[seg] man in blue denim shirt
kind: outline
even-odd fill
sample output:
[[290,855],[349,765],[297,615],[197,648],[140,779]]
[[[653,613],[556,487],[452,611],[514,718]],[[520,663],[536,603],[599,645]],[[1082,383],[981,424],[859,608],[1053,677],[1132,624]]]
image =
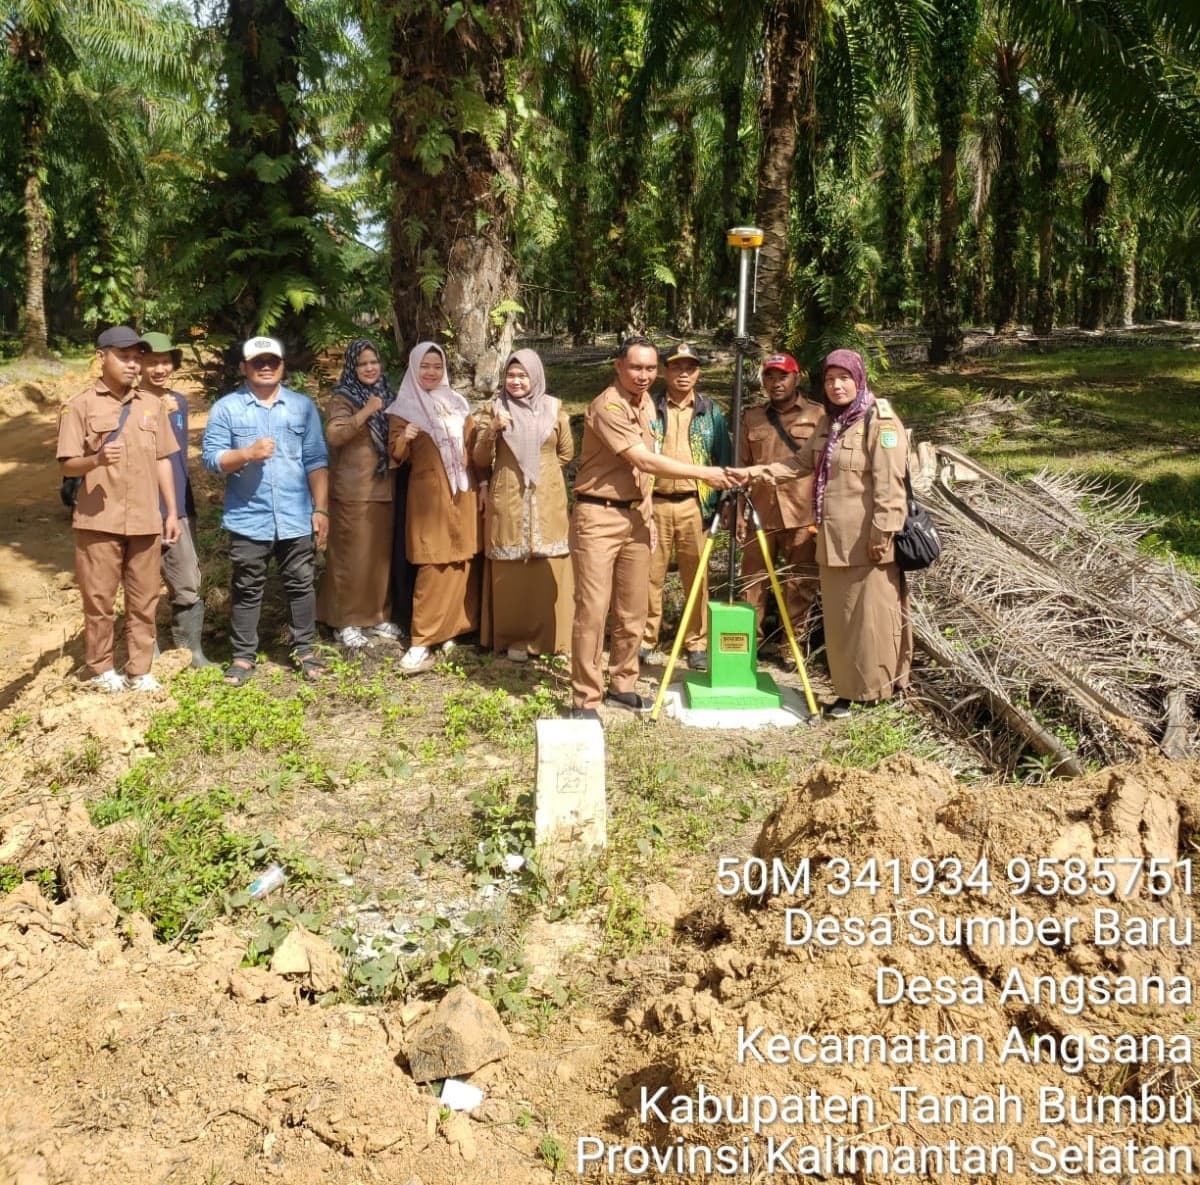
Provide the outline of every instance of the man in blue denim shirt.
[[258,625],[269,560],[274,555],[291,613],[293,660],[305,678],[318,678],[325,670],[313,651],[316,600],[314,584],[315,550],[325,544],[328,527],[328,456],[318,411],[310,399],[282,385],[284,366],[282,343],[267,337],[254,337],[242,345],[244,386],[220,399],[211,410],[202,442],[203,462],[208,469],[228,475],[222,523],[231,535],[232,594],[231,623],[233,661],[225,673],[226,681],[241,685],[254,672],[258,646]]

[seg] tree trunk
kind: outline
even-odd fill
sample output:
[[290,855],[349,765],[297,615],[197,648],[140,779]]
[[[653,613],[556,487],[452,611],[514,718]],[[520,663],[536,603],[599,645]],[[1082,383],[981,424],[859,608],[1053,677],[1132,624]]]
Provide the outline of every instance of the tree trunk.
[[934,292],[928,318],[930,333],[929,362],[940,364],[959,352],[962,343],[961,312],[958,285],[957,235],[960,222],[957,159],[967,101],[967,82],[972,68],[971,52],[980,18],[980,0],[940,0],[933,32],[935,47],[931,65],[939,149],[939,221],[934,253]]
[[23,206],[25,249],[25,284],[22,337],[23,354],[34,357],[49,357],[45,300],[50,234],[50,222],[42,188],[43,150],[47,128],[44,103],[45,75],[45,60],[40,48],[28,30],[20,30],[10,41],[14,71],[25,76],[17,93],[17,110],[19,114],[21,155],[17,165],[18,176],[23,179]]
[[912,270],[908,252],[908,199],[911,186],[905,118],[899,104],[889,103],[882,113],[882,175],[880,182],[882,210],[882,244],[883,266],[879,284],[883,327],[888,328],[899,326],[904,320],[903,306],[907,299],[912,279]]
[[998,115],[999,161],[992,187],[993,239],[993,322],[996,335],[1011,336],[1016,334],[1016,309],[1018,286],[1018,262],[1022,213],[1022,166],[1020,148],[1021,99],[1019,88],[1022,53],[1011,42],[996,45],[996,74],[999,100]]
[[1118,315],[1121,326],[1127,328],[1133,326],[1136,304],[1138,271],[1137,267],[1138,227],[1132,220],[1126,220],[1122,227],[1121,239],[1123,256],[1122,277],[1122,290],[1119,305]]
[[[500,366],[512,347],[518,287],[512,246],[511,203],[518,182],[512,159],[504,64],[518,47],[518,0],[493,0],[473,7],[452,24],[442,9],[423,0],[393,0],[391,70],[396,86],[392,109],[391,176],[395,188],[390,224],[392,259],[391,287],[397,339],[406,349],[425,339],[446,347],[454,382],[485,393],[494,390]],[[453,122],[460,108],[459,87],[473,90],[498,120],[488,133]],[[431,117],[445,121],[430,127]]]
[[[306,369],[314,359],[308,339],[309,308],[298,310],[293,302],[307,284],[310,305],[334,278],[321,271],[310,238],[299,223],[315,223],[317,174],[306,149],[302,147],[303,123],[300,68],[302,29],[291,7],[276,0],[228,0],[228,23],[224,45],[225,111],[228,122],[228,151],[213,234],[221,233],[224,248],[209,261],[209,283],[220,291],[228,287],[232,269],[241,280],[238,298],[224,302],[214,310],[213,325],[238,339],[267,330],[284,343],[290,365]],[[231,264],[225,254],[240,249],[243,258]]]
[[1102,172],[1095,172],[1092,177],[1081,207],[1083,234],[1083,290],[1080,323],[1081,328],[1089,330],[1102,330],[1105,326],[1105,320],[1112,293],[1109,258],[1101,237],[1101,228],[1108,207],[1111,185]]
[[823,0],[773,0],[767,12],[764,31],[765,73],[762,116],[763,136],[759,173],[757,221],[765,236],[759,259],[755,335],[765,342],[777,341],[784,328],[790,302],[790,265],[788,235],[792,179],[798,135],[802,132],[810,143],[815,133],[814,59],[812,37]]
[[1034,334],[1047,337],[1053,330],[1055,307],[1054,276],[1054,225],[1058,204],[1058,186],[1060,165],[1057,96],[1043,80],[1036,111],[1038,134],[1038,174],[1040,187],[1038,223],[1038,273],[1033,322]]
[[24,208],[26,227],[26,243],[25,256],[26,288],[22,342],[24,356],[49,357],[45,304],[45,291],[49,238],[49,219],[43,198],[39,173],[35,170],[27,174],[24,195]]
[[593,80],[582,63],[582,50],[577,50],[573,81],[572,114],[568,144],[572,162],[565,177],[569,215],[570,242],[568,272],[575,297],[568,314],[568,326],[574,345],[581,346],[590,340],[594,317],[593,282],[593,224],[588,197],[588,184],[594,105],[592,98]]

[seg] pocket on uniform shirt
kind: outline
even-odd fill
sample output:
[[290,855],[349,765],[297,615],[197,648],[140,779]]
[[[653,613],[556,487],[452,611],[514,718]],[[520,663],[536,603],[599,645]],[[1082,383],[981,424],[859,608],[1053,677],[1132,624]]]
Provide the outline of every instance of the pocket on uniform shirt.
[[230,430],[234,448],[245,448],[254,443],[258,438],[258,431],[252,426],[232,426]]
[[840,445],[837,451],[837,467],[843,471],[862,472],[866,467],[866,455],[862,445],[862,437],[851,437]]

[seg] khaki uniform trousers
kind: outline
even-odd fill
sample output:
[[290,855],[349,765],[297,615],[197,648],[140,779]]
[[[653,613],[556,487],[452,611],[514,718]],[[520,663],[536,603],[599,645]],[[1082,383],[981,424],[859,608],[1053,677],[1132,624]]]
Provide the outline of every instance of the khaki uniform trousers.
[[572,682],[574,707],[596,708],[604,696],[602,663],[606,620],[611,606],[612,618],[609,670],[611,691],[634,692],[640,669],[638,652],[645,622],[650,561],[650,532],[640,510],[576,503],[572,515],[569,540],[575,583],[575,613],[572,634]]
[[[803,646],[809,630],[811,614],[818,595],[819,579],[816,557],[816,539],[806,527],[776,529],[765,532],[767,544],[783,590],[785,606],[798,643]],[[744,543],[741,570],[745,599],[755,610],[759,645],[763,640],[763,623],[766,604],[774,598],[759,542],[751,533]]]
[[123,584],[125,597],[125,624],[128,659],[126,673],[133,677],[150,672],[156,635],[155,616],[159,596],[161,539],[159,534],[128,536],[75,528],[75,559],[76,577],[82,596],[85,624],[85,653],[87,665],[97,676],[113,668],[115,598],[118,584]]
[[[699,499],[693,496],[685,500],[672,501],[659,497],[653,501],[653,515],[657,533],[657,546],[651,554],[647,620],[642,637],[642,645],[650,649],[657,645],[662,622],[663,590],[673,551],[676,555],[685,601],[695,581],[704,544],[705,532]],[[707,647],[707,611],[708,591],[707,568],[701,575],[699,592],[688,622],[680,622],[679,630],[684,632],[684,645],[688,652],[705,651]]]

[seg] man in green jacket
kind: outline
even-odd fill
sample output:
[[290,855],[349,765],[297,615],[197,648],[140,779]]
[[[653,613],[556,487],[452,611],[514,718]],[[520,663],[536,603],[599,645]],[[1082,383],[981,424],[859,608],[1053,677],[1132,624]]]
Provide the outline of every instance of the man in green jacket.
[[[647,659],[658,642],[662,618],[663,587],[672,555],[676,556],[685,596],[699,575],[700,589],[689,621],[681,623],[689,667],[700,672],[708,669],[707,636],[708,571],[698,572],[706,529],[716,509],[719,493],[695,480],[657,477],[653,489],[653,520],[657,539],[651,557],[647,618],[640,657]],[[652,426],[658,449],[663,455],[695,465],[723,467],[731,463],[731,445],[723,413],[713,400],[696,392],[701,373],[700,359],[689,344],[681,343],[669,352],[664,364],[666,389],[654,399],[656,412]]]

